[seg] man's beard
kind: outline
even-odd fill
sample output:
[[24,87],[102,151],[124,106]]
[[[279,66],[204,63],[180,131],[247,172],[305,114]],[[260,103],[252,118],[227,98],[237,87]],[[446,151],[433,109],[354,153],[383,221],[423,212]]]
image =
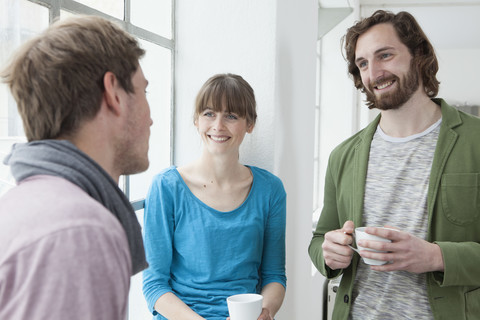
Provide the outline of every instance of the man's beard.
[[[401,79],[394,75],[388,78],[383,78],[370,83],[368,87],[365,91],[367,100],[373,104],[369,108],[376,108],[380,110],[394,110],[399,108],[409,100],[417,90],[419,86],[419,77],[413,62],[413,59],[409,70],[406,75],[406,76]],[[378,96],[373,93],[376,85],[388,82],[389,81],[395,81],[397,84],[397,88],[390,92],[384,93]]]

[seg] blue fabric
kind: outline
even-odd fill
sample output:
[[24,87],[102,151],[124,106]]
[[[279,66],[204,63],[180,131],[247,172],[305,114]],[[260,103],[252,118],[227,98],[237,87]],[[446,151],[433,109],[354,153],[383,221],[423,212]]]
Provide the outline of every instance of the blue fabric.
[[183,180],[175,167],[168,168],[154,178],[146,199],[144,218],[144,237],[147,260],[150,266],[143,274],[143,290],[149,308],[157,319],[166,319],[154,311],[154,305],[160,296],[171,291],[196,312],[208,320],[225,320],[228,315],[226,298],[231,295],[243,293],[259,293],[262,287],[271,282],[277,282],[286,287],[285,261],[286,194],[281,180],[266,170],[251,166],[253,182],[249,195],[241,206],[230,212],[221,212],[211,208],[194,196]]

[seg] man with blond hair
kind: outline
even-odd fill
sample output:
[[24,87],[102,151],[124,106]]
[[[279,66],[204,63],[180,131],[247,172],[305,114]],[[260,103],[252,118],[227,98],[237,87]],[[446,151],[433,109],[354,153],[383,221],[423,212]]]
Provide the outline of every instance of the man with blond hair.
[[147,267],[139,223],[128,200],[118,187],[119,175],[138,173],[148,168],[148,143],[152,121],[145,93],[147,82],[138,61],[145,53],[134,38],[117,26],[103,18],[82,16],[56,22],[40,35],[22,46],[1,75],[16,101],[23,123],[28,143],[15,145],[4,161],[10,169],[18,184],[0,199],[0,319],[126,319],[130,276]]

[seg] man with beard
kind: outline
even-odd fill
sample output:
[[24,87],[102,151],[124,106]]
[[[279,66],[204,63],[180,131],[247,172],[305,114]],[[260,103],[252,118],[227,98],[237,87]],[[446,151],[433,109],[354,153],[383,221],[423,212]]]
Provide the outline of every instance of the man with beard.
[[[339,145],[331,154],[326,174],[324,206],[309,248],[310,257],[319,271],[329,279],[342,275],[333,313],[333,319],[466,319],[477,317],[480,311],[480,175],[480,119],[457,110],[441,99],[436,99],[439,83],[436,78],[438,63],[432,46],[414,18],[407,12],[393,13],[380,10],[351,27],[343,39],[349,71],[357,88],[366,94],[368,107],[380,109],[380,115],[364,129]],[[360,257],[381,260],[383,265],[367,265],[348,245],[352,244],[354,227],[367,226],[367,233],[389,239],[390,243],[375,241],[359,241],[360,246],[385,252],[360,251]],[[382,229],[377,226],[388,226],[392,229]]]
[[0,319],[127,319],[130,277],[147,267],[140,226],[130,203],[118,186],[119,176],[143,171],[148,168],[148,143],[152,121],[145,91],[147,83],[138,60],[146,53],[139,45],[138,41],[115,24],[99,17],[84,16],[69,18],[53,23],[45,32],[24,44],[16,53],[1,75],[15,98],[23,123],[28,143],[16,144],[3,162],[9,166],[17,185],[0,198]]

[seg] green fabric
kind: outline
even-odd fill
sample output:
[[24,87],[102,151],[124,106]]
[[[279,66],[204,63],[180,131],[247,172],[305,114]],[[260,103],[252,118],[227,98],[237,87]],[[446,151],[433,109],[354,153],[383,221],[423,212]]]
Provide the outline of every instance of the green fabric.
[[[442,123],[432,166],[427,200],[429,219],[428,241],[435,242],[440,246],[445,261],[445,272],[432,272],[427,274],[427,289],[430,303],[435,319],[480,319],[478,311],[480,307],[480,118],[460,112],[441,99],[432,99],[442,107]],[[362,225],[363,200],[370,144],[380,119],[380,115],[364,129],[342,143],[330,155],[325,181],[324,206],[309,248],[309,254],[314,264],[321,273],[329,279],[343,275],[336,298],[333,319],[347,319],[350,311],[352,290],[359,257],[355,254],[349,267],[344,270],[332,270],[325,265],[321,246],[326,232],[341,228],[347,220],[352,220],[357,227]]]

